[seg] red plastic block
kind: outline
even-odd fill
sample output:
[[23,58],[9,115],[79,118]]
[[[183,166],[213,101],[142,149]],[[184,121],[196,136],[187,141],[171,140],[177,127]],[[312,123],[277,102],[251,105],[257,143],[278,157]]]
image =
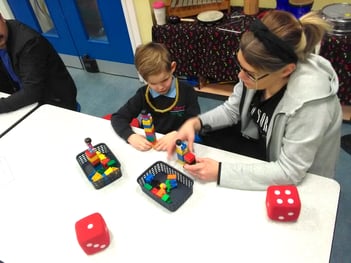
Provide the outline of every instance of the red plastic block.
[[190,152],[187,152],[184,156],[184,161],[188,164],[194,164],[196,163],[196,159],[194,154]]

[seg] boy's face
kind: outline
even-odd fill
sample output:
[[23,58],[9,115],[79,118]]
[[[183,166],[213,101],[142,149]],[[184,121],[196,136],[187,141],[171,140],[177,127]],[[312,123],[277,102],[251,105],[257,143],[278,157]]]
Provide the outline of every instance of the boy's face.
[[148,76],[147,82],[152,90],[162,95],[167,94],[171,87],[172,81],[172,77],[175,70],[176,64],[177,63],[173,62],[172,61],[171,70],[170,72],[162,72],[158,74]]

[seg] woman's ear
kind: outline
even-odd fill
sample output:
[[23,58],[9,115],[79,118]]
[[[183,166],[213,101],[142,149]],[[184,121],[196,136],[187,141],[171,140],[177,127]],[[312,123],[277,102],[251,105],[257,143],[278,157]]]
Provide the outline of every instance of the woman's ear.
[[291,75],[296,69],[296,65],[295,63],[291,63],[289,64],[284,67],[282,72],[284,77],[287,77]]

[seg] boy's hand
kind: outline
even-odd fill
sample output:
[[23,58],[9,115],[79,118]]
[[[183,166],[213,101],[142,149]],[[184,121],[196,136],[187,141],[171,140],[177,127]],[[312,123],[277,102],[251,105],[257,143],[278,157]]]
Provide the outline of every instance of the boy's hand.
[[129,136],[127,142],[131,145],[136,149],[140,151],[147,151],[151,149],[153,145],[152,144],[152,143],[147,140],[144,136],[137,134],[133,134]]
[[157,139],[157,141],[155,145],[154,144],[154,149],[158,151],[166,151],[168,146],[171,144],[174,144],[174,139],[177,133],[176,131],[171,131],[173,132],[168,133],[159,139]]

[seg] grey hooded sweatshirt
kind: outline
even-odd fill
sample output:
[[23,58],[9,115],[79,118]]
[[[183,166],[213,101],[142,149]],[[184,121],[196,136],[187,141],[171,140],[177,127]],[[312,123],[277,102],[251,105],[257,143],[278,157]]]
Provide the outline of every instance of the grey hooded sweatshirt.
[[[311,54],[305,62],[298,62],[296,69],[289,79],[285,93],[274,111],[267,133],[267,154],[268,162],[261,162],[249,164],[235,161],[221,163],[219,185],[231,188],[251,190],[265,190],[269,185],[278,184],[298,184],[303,180],[307,172],[327,177],[334,177],[336,164],[340,148],[340,142],[342,118],[341,107],[337,96],[338,86],[338,78],[329,61],[318,55]],[[243,135],[258,139],[258,131],[249,114],[249,106],[255,91],[247,88],[241,112],[240,107],[244,86],[241,81],[235,85],[232,94],[225,103],[199,116],[203,125],[209,125],[214,130],[229,126],[241,120],[241,130]]]

